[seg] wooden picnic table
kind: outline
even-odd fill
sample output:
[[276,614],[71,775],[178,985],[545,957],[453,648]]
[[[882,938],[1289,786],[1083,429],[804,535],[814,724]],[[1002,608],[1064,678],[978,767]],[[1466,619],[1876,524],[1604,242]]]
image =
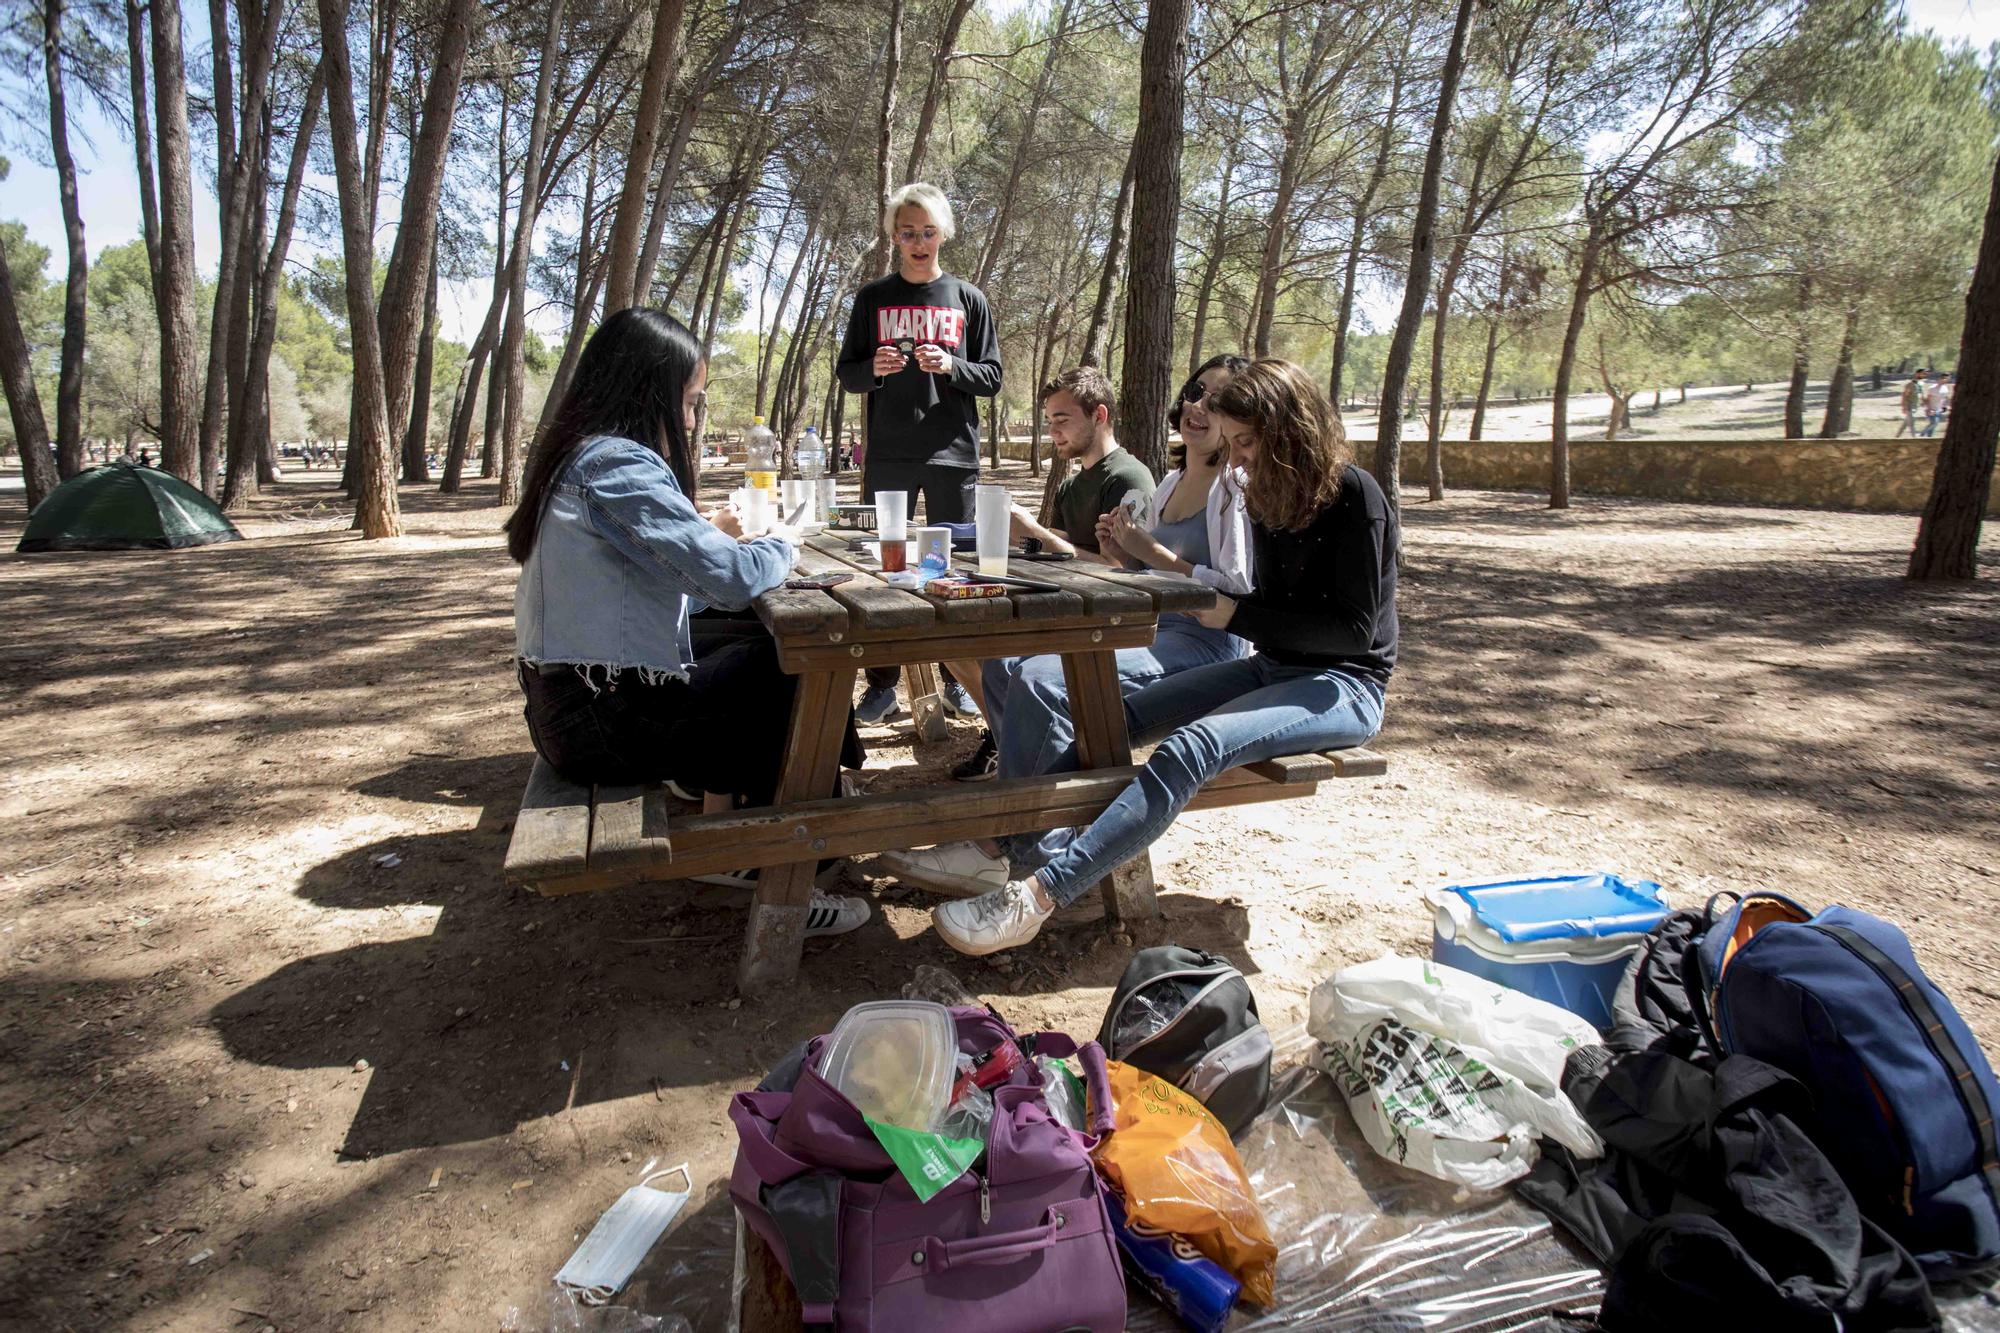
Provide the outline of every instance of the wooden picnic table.
[[[1155,573],[1127,573],[1087,561],[1013,562],[1013,573],[1055,585],[1052,591],[1013,590],[997,599],[945,600],[885,584],[871,557],[848,545],[863,533],[827,532],[807,538],[798,569],[804,574],[850,572],[852,579],[829,590],[774,589],[756,600],[755,612],[776,639],[781,667],[800,677],[774,806],[714,814],[682,815],[660,787],[578,789],[537,760],[507,858],[507,879],[551,895],[755,867],[761,869],[739,967],[739,989],[748,996],[767,991],[795,977],[817,863],[823,859],[1088,824],[1136,775],[1114,655],[1117,649],[1150,645],[1161,613],[1198,611],[1213,604],[1214,591],[1193,579]],[[1080,772],[833,798],[856,672],[864,668],[1052,653],[1062,656],[1080,762]],[[1190,809],[1307,795],[1321,779],[1379,773],[1382,761],[1364,751],[1267,761],[1224,773],[1197,793]],[[1102,886],[1108,913],[1123,921],[1156,914],[1150,858],[1143,852],[1112,873]]]

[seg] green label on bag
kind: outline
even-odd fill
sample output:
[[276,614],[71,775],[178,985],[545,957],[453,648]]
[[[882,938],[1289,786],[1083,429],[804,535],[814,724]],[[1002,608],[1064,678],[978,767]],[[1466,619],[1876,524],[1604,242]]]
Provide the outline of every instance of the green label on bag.
[[864,1117],[870,1129],[911,1187],[920,1202],[926,1202],[971,1167],[985,1149],[985,1143],[979,1138],[954,1138],[932,1133],[911,1130]]

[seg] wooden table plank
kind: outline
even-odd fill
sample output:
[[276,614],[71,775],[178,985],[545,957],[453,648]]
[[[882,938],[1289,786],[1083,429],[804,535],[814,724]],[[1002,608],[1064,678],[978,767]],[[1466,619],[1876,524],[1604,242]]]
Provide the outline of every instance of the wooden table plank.
[[1158,613],[1178,612],[1190,614],[1214,606],[1215,589],[1192,578],[1156,571],[1128,571],[1079,559],[1064,564],[1078,574],[1142,591],[1151,597]]
[[540,880],[558,879],[578,874],[586,870],[591,816],[590,789],[564,780],[540,755],[536,756],[504,861],[503,875],[508,883],[531,886]]
[[1136,584],[1117,581],[1116,577],[1098,578],[1085,571],[1092,563],[1081,557],[1071,561],[1033,561],[1021,560],[1010,562],[1009,573],[1020,577],[1040,579],[1058,585],[1069,596],[1076,598],[1084,614],[1111,617],[1154,614],[1156,608],[1153,596],[1147,589]]

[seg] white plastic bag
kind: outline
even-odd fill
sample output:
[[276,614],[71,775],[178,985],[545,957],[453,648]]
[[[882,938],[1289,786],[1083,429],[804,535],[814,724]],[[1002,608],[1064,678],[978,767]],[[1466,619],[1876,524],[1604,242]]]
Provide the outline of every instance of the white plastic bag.
[[1546,1134],[1584,1158],[1602,1155],[1601,1141],[1559,1087],[1564,1063],[1576,1048],[1600,1041],[1589,1022],[1554,1005],[1429,960],[1392,955],[1343,970],[1314,988],[1307,1030],[1323,1044],[1321,1061],[1337,1081],[1370,1145],[1392,1160],[1442,1179],[1478,1188],[1497,1188],[1525,1174],[1538,1159],[1537,1139]]

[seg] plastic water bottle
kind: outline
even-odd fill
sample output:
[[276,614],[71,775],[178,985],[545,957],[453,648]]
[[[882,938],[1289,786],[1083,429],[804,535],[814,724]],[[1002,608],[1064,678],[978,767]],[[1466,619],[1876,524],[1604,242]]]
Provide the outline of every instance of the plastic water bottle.
[[808,520],[823,523],[827,521],[829,515],[820,512],[822,500],[820,483],[826,472],[827,457],[824,445],[815,427],[807,425],[797,444],[796,461],[799,478],[806,482],[814,501]]
[[776,435],[764,424],[762,415],[753,417],[753,425],[745,434],[745,485],[770,492],[774,507],[777,499],[778,456]]

